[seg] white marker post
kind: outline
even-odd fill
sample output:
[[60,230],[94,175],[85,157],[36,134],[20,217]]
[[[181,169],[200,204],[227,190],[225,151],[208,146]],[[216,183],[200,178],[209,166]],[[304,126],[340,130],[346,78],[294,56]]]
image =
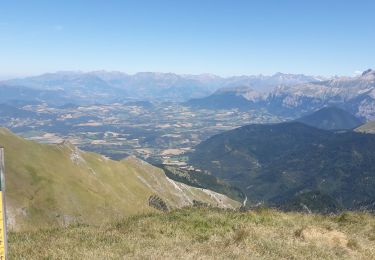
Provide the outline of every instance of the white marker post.
[[0,260],[6,260],[7,258],[7,234],[6,215],[5,192],[5,179],[4,175],[5,175],[4,153],[4,148],[0,147],[0,200]]

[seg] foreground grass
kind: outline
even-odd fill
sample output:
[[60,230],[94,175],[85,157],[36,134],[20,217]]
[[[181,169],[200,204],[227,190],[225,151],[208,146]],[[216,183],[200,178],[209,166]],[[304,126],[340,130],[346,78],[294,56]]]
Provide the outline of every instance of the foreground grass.
[[100,227],[80,225],[62,228],[29,232],[21,232],[11,233],[9,237],[9,259],[153,259],[375,259],[375,217],[371,215],[362,213],[347,213],[337,216],[310,215],[295,213],[284,213],[266,209],[243,213],[216,209],[184,209],[165,213],[156,213],[131,217],[110,225],[105,225]]

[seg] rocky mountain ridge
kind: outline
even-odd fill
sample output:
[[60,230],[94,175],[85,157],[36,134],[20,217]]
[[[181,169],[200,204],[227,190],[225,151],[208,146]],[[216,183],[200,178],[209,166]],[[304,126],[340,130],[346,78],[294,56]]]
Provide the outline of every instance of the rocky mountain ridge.
[[[200,99],[192,100],[186,103],[191,106],[213,108],[219,109],[226,106],[225,101],[229,98],[235,97],[239,100],[243,98],[249,102],[242,100],[237,107],[243,109],[265,109],[276,115],[292,118],[296,118],[318,110],[324,107],[333,106],[339,107],[357,116],[366,120],[371,120],[375,119],[375,71],[370,69],[359,76],[355,77],[337,77],[327,80],[314,81],[291,85],[284,84],[274,85],[274,89],[268,93],[262,93],[250,86],[234,87],[220,89],[210,96]],[[232,107],[236,108],[235,101]]]

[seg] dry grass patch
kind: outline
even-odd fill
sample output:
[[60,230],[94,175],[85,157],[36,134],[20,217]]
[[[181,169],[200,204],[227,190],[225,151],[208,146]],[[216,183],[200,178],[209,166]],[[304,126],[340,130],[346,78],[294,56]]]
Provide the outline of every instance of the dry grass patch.
[[9,242],[11,259],[190,259],[375,259],[375,241],[371,239],[371,233],[375,224],[375,217],[367,214],[353,213],[349,219],[358,219],[362,221],[342,221],[348,217],[336,216],[310,215],[295,213],[284,213],[272,210],[262,210],[242,213],[228,210],[210,209],[201,208],[176,210],[166,213],[155,213],[130,217],[110,225],[104,225],[100,227],[83,225],[51,230],[11,233]]
[[347,236],[343,233],[339,231],[335,230],[330,230],[322,228],[316,227],[309,227],[301,230],[297,232],[297,236],[298,234],[304,240],[309,242],[322,243],[332,247],[338,246],[347,247],[349,242]]

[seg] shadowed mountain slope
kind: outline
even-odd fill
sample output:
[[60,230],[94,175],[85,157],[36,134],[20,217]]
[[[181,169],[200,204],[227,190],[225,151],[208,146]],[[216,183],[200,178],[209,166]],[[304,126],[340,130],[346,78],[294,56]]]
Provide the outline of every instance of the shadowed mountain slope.
[[212,137],[198,145],[195,151],[190,156],[190,163],[196,167],[206,170],[240,188],[247,194],[250,204],[263,202],[267,204],[280,206],[296,199],[305,200],[311,195],[301,196],[301,194],[312,194],[311,199],[319,195],[327,205],[314,205],[319,209],[332,209],[332,205],[337,205],[337,209],[374,209],[375,195],[375,153],[375,136],[353,132],[336,133],[311,127],[297,122],[270,125],[250,125],[235,129]]
[[342,109],[335,107],[325,107],[313,113],[298,119],[296,121],[318,128],[328,130],[346,130],[353,129],[357,127],[362,124],[362,121],[353,115],[346,111]]

